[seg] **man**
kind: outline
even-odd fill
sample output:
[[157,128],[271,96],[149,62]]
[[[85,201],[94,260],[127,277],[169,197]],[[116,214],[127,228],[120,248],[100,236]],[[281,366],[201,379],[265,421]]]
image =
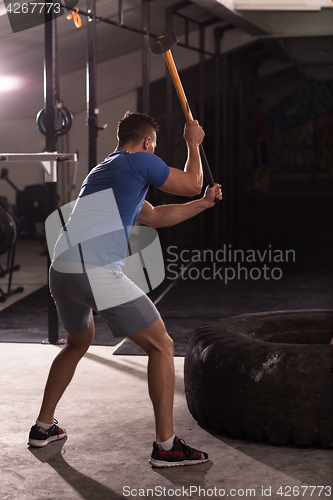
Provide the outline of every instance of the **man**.
[[[30,431],[29,442],[30,446],[42,446],[66,436],[66,431],[58,426],[54,416],[56,406],[74,374],[77,364],[89,347],[94,337],[93,309],[97,310],[115,337],[128,337],[148,354],[148,384],[156,421],[156,439],[150,461],[153,466],[166,467],[177,465],[199,464],[208,460],[208,455],[188,446],[174,434],[172,417],[175,380],[173,358],[173,343],[155,306],[145,294],[121,272],[130,230],[136,221],[154,228],[177,224],[213,206],[215,198],[222,199],[221,186],[217,184],[207,189],[203,198],[180,205],[167,205],[154,207],[144,199],[151,183],[165,192],[190,197],[201,193],[203,178],[199,147],[205,135],[197,121],[185,127],[184,136],[188,150],[188,157],[183,171],[169,167],[153,153],[156,147],[158,126],[152,118],[144,114],[127,112],[118,125],[117,133],[118,143],[116,150],[92,170],[83,182],[79,196],[68,222],[58,238],[50,271],[50,289],[63,325],[68,334],[67,343],[52,364],[46,385],[42,405],[36,423]],[[100,289],[103,300],[107,300],[111,307],[98,307]],[[106,235],[105,224],[110,228]]]

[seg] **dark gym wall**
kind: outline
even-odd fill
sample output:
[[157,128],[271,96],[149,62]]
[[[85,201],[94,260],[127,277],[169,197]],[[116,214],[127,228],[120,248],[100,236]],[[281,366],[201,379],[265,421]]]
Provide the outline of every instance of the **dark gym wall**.
[[[212,239],[219,245],[226,243],[242,248],[268,248],[268,244],[276,248],[296,250],[299,263],[312,266],[328,258],[325,242],[332,239],[333,188],[332,175],[333,160],[332,125],[333,88],[331,82],[316,82],[300,77],[299,73],[289,70],[264,78],[259,78],[256,65],[252,64],[248,73],[243,70],[251,58],[251,52],[229,56],[222,67],[228,72],[220,78],[220,104],[221,128],[219,138],[215,132],[215,63],[211,60],[206,62],[204,76],[205,81],[204,106],[205,150],[215,178],[223,184],[224,198],[221,204],[212,210],[219,211],[219,226],[216,232],[216,214],[209,211],[172,229],[165,241],[188,248],[204,248]],[[267,143],[269,164],[262,192],[251,190],[251,177],[256,168],[255,148],[254,117],[257,98],[262,98],[267,127]],[[167,159],[166,103],[164,99],[166,84],[164,79],[151,84],[151,113],[161,126],[158,141],[157,155]],[[182,169],[186,158],[186,149],[182,136],[184,118],[177,98],[174,92],[172,115],[172,166]],[[199,64],[179,73],[195,118],[199,116]],[[169,202],[170,198],[153,190],[150,194],[153,204]],[[216,141],[219,141],[221,164],[215,165]],[[223,95],[223,86],[227,82],[227,102]],[[174,197],[171,201],[178,203],[184,201]],[[223,122],[225,104],[227,119]]]

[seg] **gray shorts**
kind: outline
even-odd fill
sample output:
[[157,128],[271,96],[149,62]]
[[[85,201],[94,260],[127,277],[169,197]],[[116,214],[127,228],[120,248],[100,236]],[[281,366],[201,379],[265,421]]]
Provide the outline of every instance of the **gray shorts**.
[[[83,273],[63,273],[56,271],[51,265],[49,276],[50,290],[58,311],[59,317],[64,328],[68,332],[75,333],[79,333],[87,329],[90,323],[93,310],[97,311],[96,305],[87,274]],[[114,273],[117,281],[109,284],[112,289],[119,280],[122,295],[128,287],[128,296],[134,295],[136,298],[112,307],[98,311],[98,314],[103,318],[114,337],[126,337],[135,334],[153,324],[160,316],[158,310],[149,298],[132,282],[122,273],[118,271]],[[105,287],[105,282],[101,285]]]

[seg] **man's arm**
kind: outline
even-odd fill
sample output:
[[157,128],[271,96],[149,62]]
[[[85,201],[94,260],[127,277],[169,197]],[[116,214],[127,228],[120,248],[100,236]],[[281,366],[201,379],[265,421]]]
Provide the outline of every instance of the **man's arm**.
[[153,207],[149,202],[145,201],[136,221],[154,228],[172,226],[184,221],[213,206],[215,198],[222,199],[221,185],[216,184],[211,188],[207,187],[203,198],[183,204],[176,204],[164,205]]
[[160,188],[161,190],[171,194],[186,196],[194,196],[200,194],[203,183],[203,175],[199,149],[199,147],[204,137],[204,132],[198,121],[194,121],[191,125],[186,124],[184,131],[184,138],[187,144],[188,153],[186,163],[183,171],[170,167],[170,173],[167,180]]

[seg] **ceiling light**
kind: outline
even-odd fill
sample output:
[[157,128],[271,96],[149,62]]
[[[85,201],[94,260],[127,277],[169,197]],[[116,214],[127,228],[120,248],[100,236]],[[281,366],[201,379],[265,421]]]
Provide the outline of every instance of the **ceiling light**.
[[12,76],[2,77],[0,75],[0,92],[6,92],[16,90],[21,87],[21,79],[17,77],[10,77]]

